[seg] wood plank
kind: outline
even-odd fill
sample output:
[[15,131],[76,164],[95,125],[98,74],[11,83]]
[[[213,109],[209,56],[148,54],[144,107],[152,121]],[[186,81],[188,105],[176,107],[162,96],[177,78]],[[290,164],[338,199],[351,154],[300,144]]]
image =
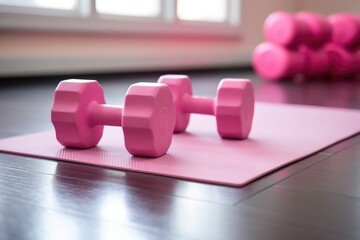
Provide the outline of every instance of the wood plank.
[[331,155],[335,154],[347,148],[357,144],[360,143],[360,134],[358,134],[354,136],[344,140],[327,148],[322,150],[321,153]]
[[49,175],[54,175],[67,178],[84,180],[87,181],[104,182],[118,184],[147,191],[155,192],[159,194],[164,194],[209,202],[232,205],[257,193],[297,173],[306,169],[327,157],[321,154],[314,155],[291,165],[280,169],[273,172],[260,179],[240,188],[206,184],[204,183],[180,180],[179,179],[135,172],[114,170],[110,169],[74,163],[17,156],[5,154],[0,154],[2,161],[0,161],[0,168],[5,169],[19,170],[19,176],[24,172],[31,172]]
[[358,226],[360,225],[360,199],[344,195],[329,194],[319,191],[305,192],[282,187],[274,186],[238,204],[236,213],[243,216],[238,225],[245,236],[243,239],[284,239],[301,240],[305,239],[330,240],[338,240],[340,239],[355,240],[360,238],[360,231]]
[[[111,221],[103,221],[99,219],[91,217],[86,218],[69,212],[61,211],[57,209],[44,208],[35,204],[19,202],[13,199],[9,200],[0,197],[0,216],[0,224],[1,239],[51,239],[55,240],[74,239],[142,239],[157,240],[160,238],[165,239],[170,234],[161,230],[156,231],[150,228],[121,224]],[[184,239],[184,236],[180,236],[175,234],[171,234],[171,239]]]
[[308,170],[277,184],[277,186],[294,190],[308,192],[320,192],[324,194],[343,195],[358,198],[360,199],[360,189],[359,185],[360,181],[360,143],[348,148],[333,155],[325,160],[318,163]]

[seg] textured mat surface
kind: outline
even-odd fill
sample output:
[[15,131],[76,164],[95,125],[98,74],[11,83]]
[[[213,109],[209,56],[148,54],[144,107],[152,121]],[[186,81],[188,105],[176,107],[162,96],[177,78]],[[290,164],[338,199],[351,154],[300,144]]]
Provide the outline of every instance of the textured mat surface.
[[66,149],[57,143],[53,131],[37,133],[13,137],[0,140],[0,151],[43,158],[68,161],[108,167],[118,169],[135,171],[174,177],[224,185],[241,186],[280,167],[305,157],[343,139],[360,132],[360,110],[352,110],[294,105],[257,103],[256,105],[253,126],[249,139],[242,141],[223,140],[217,135],[214,117],[208,116],[193,115],[186,134],[175,135],[168,154],[156,159],[138,158],[129,155],[123,145],[123,136],[121,128],[111,127],[105,128],[104,136],[96,148],[85,150]]

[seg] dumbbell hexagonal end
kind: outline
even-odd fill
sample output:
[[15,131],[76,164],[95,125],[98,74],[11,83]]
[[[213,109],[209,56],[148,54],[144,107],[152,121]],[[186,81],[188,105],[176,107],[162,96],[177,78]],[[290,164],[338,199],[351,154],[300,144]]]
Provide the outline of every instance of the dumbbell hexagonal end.
[[331,28],[330,24],[324,17],[319,14],[312,12],[301,11],[296,14],[296,17],[302,21],[308,26],[309,34],[308,38],[303,40],[307,41],[306,42],[306,45],[315,48],[319,48],[323,46],[323,45],[331,40]]
[[125,143],[125,147],[133,156],[158,157],[166,153],[171,144],[173,132],[175,124],[175,113],[172,94],[169,88],[165,84],[155,83],[138,83],[130,86],[127,92],[125,100],[123,116],[123,127]]
[[331,25],[332,29],[332,41],[341,45],[345,47],[352,48],[354,48],[359,47],[360,43],[360,19],[358,16],[351,14],[339,13],[337,14],[329,15],[328,20]]
[[330,70],[332,75],[336,77],[347,77],[358,73],[358,68],[356,52],[349,50],[338,44],[334,43],[330,43],[326,45],[325,50],[327,52],[331,66]]
[[266,39],[271,42],[287,47],[292,47],[297,43],[297,39],[299,35],[299,25],[296,20],[294,16],[289,13],[280,11],[276,12],[270,14],[265,20],[263,28],[263,32]]
[[193,96],[192,95],[192,88],[191,81],[189,77],[185,75],[164,75],[159,78],[158,82],[166,84],[170,89],[173,95],[174,105],[175,105],[176,117],[176,122],[174,130],[175,133],[184,132],[187,126],[188,126],[190,114],[188,113],[184,113],[182,110],[183,99],[185,95]]
[[98,103],[99,104],[104,104],[105,102],[102,88],[96,80],[83,80],[71,79],[67,80],[61,81],[57,87],[55,93],[53,105],[51,111],[51,120],[55,128],[57,140],[65,147],[80,148],[88,148],[96,146],[102,136],[103,126],[97,126],[90,124],[88,116],[88,108],[90,104]]
[[217,129],[221,138],[236,139],[244,139],[248,137],[251,129],[254,110],[254,93],[251,81],[247,79],[224,79],[219,83],[216,99],[216,109]]
[[292,64],[291,54],[289,54],[289,51],[278,45],[271,43],[266,42],[260,44],[255,48],[252,59],[252,64],[257,74],[261,76],[265,80],[274,81],[285,78],[289,75],[289,70]]

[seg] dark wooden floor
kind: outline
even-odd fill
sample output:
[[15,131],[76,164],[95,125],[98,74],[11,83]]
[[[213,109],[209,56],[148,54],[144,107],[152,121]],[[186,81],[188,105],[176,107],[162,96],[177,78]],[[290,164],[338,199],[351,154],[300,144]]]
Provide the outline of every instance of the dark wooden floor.
[[[300,161],[270,174],[241,188],[226,187],[132,172],[125,172],[78,164],[4,154],[0,154],[0,239],[207,239],[360,239],[360,134],[353,137]],[[278,102],[350,108],[360,108],[360,80],[333,80],[294,82],[286,82],[271,84],[260,81],[251,71],[226,69],[189,73],[194,81],[194,92],[200,95],[215,95],[217,84],[220,79],[226,77],[236,77],[251,78],[254,82],[257,101]],[[0,90],[0,138],[52,129],[48,114],[52,103],[53,91],[60,78],[49,78],[47,82],[28,78],[26,83],[2,84]],[[126,90],[131,83],[141,81],[155,81],[161,73],[106,75],[95,77],[103,84],[108,102],[112,104],[121,104]],[[6,79],[11,82],[16,79]]]

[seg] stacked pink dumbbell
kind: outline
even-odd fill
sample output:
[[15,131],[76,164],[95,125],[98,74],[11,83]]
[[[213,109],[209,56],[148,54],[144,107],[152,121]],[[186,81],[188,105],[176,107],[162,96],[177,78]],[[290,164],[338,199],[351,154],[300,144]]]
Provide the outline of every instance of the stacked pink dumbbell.
[[332,42],[326,45],[326,49],[332,62],[332,71],[335,75],[340,76],[344,75],[347,76],[351,76],[356,75],[360,73],[360,56],[359,52],[360,48],[360,15],[350,14],[334,14],[328,17],[328,22],[330,23],[332,31]]
[[[360,33],[359,19],[354,16],[346,15],[341,15],[341,17],[331,16],[327,19],[317,14],[308,12],[300,12],[296,14],[292,14],[284,12],[276,12],[269,15],[265,21],[264,26],[264,35],[268,42],[260,44],[255,50],[253,56],[253,66],[256,72],[264,79],[272,81],[294,77],[299,74],[310,77],[337,76],[342,76],[353,75],[359,72],[359,69],[355,67],[358,61],[356,49],[360,43],[355,39]],[[335,25],[344,24],[352,25],[345,30],[351,32],[350,36],[345,40],[339,36],[337,41],[336,36]],[[343,22],[331,19],[340,18]],[[336,34],[341,36],[343,34]]]
[[171,144],[173,132],[178,133],[185,131],[189,122],[190,113],[198,113],[216,116],[217,129],[220,136],[227,139],[244,139],[248,137],[251,129],[254,110],[254,94],[251,81],[247,79],[223,79],[219,84],[217,94],[215,98],[193,96],[190,78],[184,75],[164,75],[159,78],[158,83],[139,83],[131,85],[126,94],[124,107],[105,104],[103,89],[96,80],[85,80],[71,79],[60,82],[55,92],[54,101],[51,112],[51,119],[54,126],[58,142],[67,148],[85,149],[95,147],[101,139],[104,125],[123,126],[125,148],[134,156],[158,157],[166,153]]

